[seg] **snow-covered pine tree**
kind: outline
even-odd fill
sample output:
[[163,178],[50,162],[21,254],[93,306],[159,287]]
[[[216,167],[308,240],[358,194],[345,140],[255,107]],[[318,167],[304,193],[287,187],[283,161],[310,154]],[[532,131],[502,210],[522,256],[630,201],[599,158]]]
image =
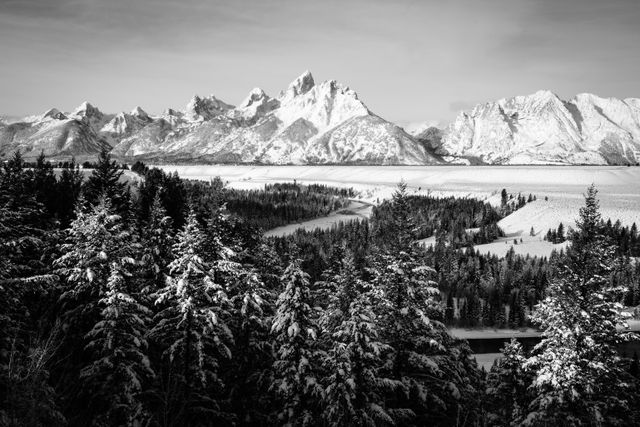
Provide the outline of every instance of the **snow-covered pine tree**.
[[80,197],[83,180],[82,172],[79,170],[79,166],[75,162],[73,158],[62,170],[57,182],[55,198],[56,204],[56,214],[57,218],[60,222],[60,227],[64,229],[68,228],[75,215],[76,204]]
[[327,374],[323,410],[323,417],[328,425],[362,426],[389,425],[393,424],[393,420],[384,407],[384,393],[389,387],[391,382],[387,379],[379,376],[381,365],[381,355],[391,349],[380,341],[378,327],[373,308],[379,301],[373,286],[357,277],[353,256],[350,251],[345,250],[340,269],[329,282],[329,304],[323,316],[322,324],[326,332],[327,344],[329,349],[325,363]]
[[111,160],[111,156],[107,150],[103,149],[100,154],[96,166],[84,184],[83,194],[86,201],[91,204],[97,204],[101,198],[105,196],[110,200],[115,212],[124,217],[128,216],[129,210],[129,194],[127,190],[128,185],[120,180],[124,172],[118,166],[116,162]]
[[273,348],[272,341],[269,335],[272,315],[274,311],[275,294],[265,288],[256,271],[248,270],[243,270],[239,279],[230,284],[229,294],[233,309],[231,324],[234,336],[233,357],[226,380],[229,386],[229,396],[240,425],[266,425],[273,402],[269,395],[270,372],[273,361]]
[[80,377],[84,394],[89,397],[89,405],[93,418],[91,426],[138,426],[147,416],[141,397],[143,391],[154,375],[147,356],[147,344],[145,336],[149,321],[150,310],[136,300],[127,283],[130,278],[125,265],[113,261],[111,267],[104,297],[100,299],[101,318],[87,335],[88,343],[85,348],[91,356],[91,362],[81,370]]
[[278,297],[271,331],[277,350],[276,359],[273,365],[274,379],[272,387],[278,398],[280,408],[276,415],[278,424],[289,426],[312,426],[318,414],[322,393],[322,389],[317,376],[319,354],[317,343],[317,313],[312,306],[309,277],[300,267],[300,260],[293,260],[286,269],[281,280],[286,288]]
[[32,176],[30,193],[35,195],[37,201],[41,203],[49,214],[53,216],[56,210],[56,179],[54,173],[52,164],[46,160],[43,152],[42,151],[36,160],[36,164],[31,172]]
[[596,189],[592,184],[585,195],[585,204],[580,210],[575,229],[571,236],[572,244],[547,290],[547,297],[535,307],[532,320],[543,328],[543,340],[535,347],[533,356],[528,359],[524,366],[534,374],[531,390],[534,396],[524,423],[528,425],[544,425],[548,423],[560,423],[564,425],[628,425],[628,375],[622,367],[615,346],[628,337],[626,318],[620,303],[625,287],[612,285],[609,277],[614,263],[615,249],[603,234]]
[[205,230],[205,255],[208,262],[217,263],[220,270],[231,269],[238,269],[239,265],[231,260],[235,257],[234,245],[225,239],[230,233],[230,225],[226,214],[225,205],[218,199],[221,195],[214,196],[215,202],[208,213],[207,222]]
[[478,415],[473,412],[477,403],[480,373],[469,359],[470,351],[466,343],[453,339],[442,322],[444,315],[437,284],[432,278],[436,276],[434,269],[427,265],[416,244],[414,220],[409,213],[406,186],[402,181],[393,196],[392,203],[394,240],[389,242],[371,262],[371,271],[374,286],[381,291],[382,301],[377,308],[384,342],[392,348],[386,366],[388,377],[396,382],[395,392],[387,397],[388,412],[397,423],[417,425],[432,424],[444,425],[458,422],[461,416],[469,420]]
[[173,257],[172,248],[174,241],[174,235],[172,227],[172,219],[167,215],[160,198],[160,191],[157,191],[150,208],[149,218],[142,230],[142,261],[146,272],[146,276],[151,279],[149,286],[149,291],[154,292],[165,284],[166,280],[167,268]]
[[36,200],[28,189],[32,185],[31,178],[24,167],[24,163],[20,154],[16,152],[13,157],[0,168],[0,280],[22,278],[42,273],[43,266],[40,260],[45,243],[47,222],[44,213],[43,205]]
[[526,359],[522,346],[516,339],[512,339],[510,343],[506,343],[501,350],[503,356],[493,366],[488,374],[486,382],[486,394],[485,407],[487,411],[487,420],[489,426],[516,426],[520,424],[527,404],[527,390],[529,379],[523,369],[523,365]]
[[80,390],[78,379],[80,370],[92,362],[84,350],[88,333],[102,320],[100,302],[107,293],[111,266],[115,263],[124,267],[135,263],[134,258],[138,245],[131,233],[122,222],[120,216],[113,213],[109,199],[103,196],[97,205],[91,207],[87,212],[77,209],[76,218],[66,232],[66,242],[60,246],[62,254],[54,263],[64,282],[59,300],[63,334],[61,352],[58,356],[62,367],[60,371],[65,374],[58,379],[60,392],[68,399],[76,418],[72,422],[88,424],[93,420],[93,408],[84,399],[89,397]]
[[165,397],[156,416],[171,424],[176,422],[182,425],[198,425],[214,423],[226,417],[219,404],[219,397],[223,387],[219,370],[220,360],[232,357],[229,347],[233,339],[232,334],[226,323],[229,317],[229,303],[224,283],[218,280],[211,264],[204,259],[205,237],[193,210],[189,215],[184,226],[178,234],[173,249],[176,258],[169,264],[169,275],[166,285],[158,291],[156,301],[160,310],[154,318],[154,325],[150,336],[163,351],[163,362],[160,379]]
[[48,383],[49,373],[46,365],[57,342],[53,333],[44,339],[32,328],[37,321],[30,312],[27,295],[40,297],[49,293],[58,280],[57,276],[49,274],[41,260],[43,252],[47,247],[47,233],[43,228],[43,207],[27,190],[29,182],[20,153],[16,154],[0,168],[0,391],[0,425],[16,426],[25,425],[64,425],[66,421],[57,407],[55,392]]

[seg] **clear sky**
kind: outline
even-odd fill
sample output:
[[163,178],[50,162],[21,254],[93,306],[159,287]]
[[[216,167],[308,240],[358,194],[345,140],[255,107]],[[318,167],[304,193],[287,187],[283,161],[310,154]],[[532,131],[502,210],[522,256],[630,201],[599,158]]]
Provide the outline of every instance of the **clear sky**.
[[311,70],[317,82],[333,78],[354,89],[371,110],[385,118],[402,123],[432,120],[452,120],[457,111],[478,103],[548,88],[566,99],[580,92],[592,92],[603,96],[640,97],[640,0],[316,0],[0,0],[0,113],[13,115],[36,114],[52,107],[70,111],[86,99],[105,112],[129,111],[138,104],[151,113],[158,113],[168,107],[183,108],[193,94],[213,94],[230,104],[238,104],[253,87],[261,87],[273,97],[305,69]]

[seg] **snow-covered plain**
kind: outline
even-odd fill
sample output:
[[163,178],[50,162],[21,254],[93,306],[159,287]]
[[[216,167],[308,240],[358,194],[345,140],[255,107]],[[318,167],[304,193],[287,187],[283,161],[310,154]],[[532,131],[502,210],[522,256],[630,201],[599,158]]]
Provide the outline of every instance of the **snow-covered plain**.
[[[268,183],[297,181],[304,184],[315,183],[341,187],[351,187],[358,191],[360,200],[375,204],[390,197],[399,181],[404,179],[412,193],[440,196],[474,197],[496,205],[500,204],[500,191],[505,187],[510,194],[536,195],[537,199],[501,221],[499,225],[508,236],[493,243],[475,247],[483,252],[503,255],[513,246],[516,253],[545,256],[565,245],[554,245],[541,239],[549,228],[555,228],[562,222],[566,226],[572,227],[583,202],[583,193],[592,182],[598,187],[602,217],[620,221],[625,225],[640,224],[640,167],[608,166],[597,167],[591,166],[298,166],[162,165],[158,167],[168,172],[177,172],[182,178],[204,180],[219,176],[233,188],[259,188]],[[331,226],[336,220],[318,222],[318,226]],[[534,236],[530,236],[530,227],[534,227]],[[518,241],[517,245],[512,244],[514,239]]]

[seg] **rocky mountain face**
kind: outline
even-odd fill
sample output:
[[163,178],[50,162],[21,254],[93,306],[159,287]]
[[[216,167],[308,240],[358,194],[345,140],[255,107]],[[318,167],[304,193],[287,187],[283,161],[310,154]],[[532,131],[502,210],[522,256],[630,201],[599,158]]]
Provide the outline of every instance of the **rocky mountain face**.
[[128,160],[138,159],[161,162],[207,162],[285,164],[436,164],[441,162],[425,145],[418,142],[402,129],[372,113],[359,99],[354,91],[332,80],[316,84],[310,72],[304,72],[274,99],[257,87],[236,108],[212,96],[206,97],[194,96],[183,111],[168,109],[160,116],[152,117],[138,107],[130,113],[106,115],[88,103],[83,104],[69,115],[53,109],[40,116],[30,117],[16,123],[0,123],[0,157],[19,149],[26,158],[37,156],[42,149],[48,157],[97,154],[103,147],[111,147],[113,155]]
[[465,159],[488,164],[635,164],[640,162],[640,99],[627,99],[603,98],[590,94],[581,94],[568,101],[564,101],[550,91],[539,91],[532,95],[515,97],[478,105],[470,111],[460,113],[455,121],[442,132],[441,143],[434,148],[447,160]]

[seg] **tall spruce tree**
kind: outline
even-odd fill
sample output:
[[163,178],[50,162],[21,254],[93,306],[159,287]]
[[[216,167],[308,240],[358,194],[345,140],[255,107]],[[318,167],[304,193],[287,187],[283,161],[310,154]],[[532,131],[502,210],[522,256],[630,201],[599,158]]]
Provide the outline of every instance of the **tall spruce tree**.
[[86,351],[90,353],[90,362],[79,372],[84,394],[88,396],[93,419],[90,425],[99,426],[137,426],[149,417],[143,405],[142,391],[149,386],[153,374],[147,354],[146,330],[148,326],[150,310],[138,301],[127,283],[130,278],[126,265],[113,261],[104,297],[100,299],[101,318],[87,335]]
[[154,197],[150,210],[149,219],[144,224],[142,231],[142,261],[146,272],[145,276],[151,280],[146,284],[149,292],[154,292],[165,284],[168,271],[168,265],[173,259],[173,252],[174,234],[172,226],[172,219],[167,214],[162,204],[159,190]]
[[46,159],[43,152],[41,152],[36,161],[35,166],[32,171],[32,177],[31,184],[32,188],[31,193],[35,194],[36,200],[41,203],[48,213],[51,216],[55,215],[57,202],[56,197],[56,179],[53,170],[53,165],[49,162]]
[[68,421],[74,425],[87,425],[94,422],[95,405],[101,403],[92,400],[90,395],[84,393],[78,380],[81,376],[80,372],[95,361],[94,355],[83,349],[91,338],[90,331],[104,324],[102,302],[109,291],[109,280],[113,264],[120,265],[124,269],[135,262],[134,257],[138,247],[130,231],[117,214],[113,213],[110,200],[103,196],[98,203],[85,212],[80,209],[75,213],[77,217],[66,232],[66,240],[61,247],[62,254],[54,263],[63,279],[63,283],[59,300],[59,310],[64,334],[58,361],[63,366],[57,379],[57,389],[63,396],[72,416]]
[[491,369],[487,376],[485,405],[487,412],[487,424],[493,426],[516,426],[521,423],[528,404],[527,395],[527,388],[529,384],[529,378],[522,368],[526,359],[522,345],[515,338],[505,344],[501,351],[503,355]]
[[130,197],[127,188],[127,184],[121,181],[123,171],[111,157],[107,149],[103,149],[99,155],[97,163],[91,174],[85,183],[83,191],[84,199],[90,204],[96,204],[101,197],[105,196],[111,201],[114,211],[123,217],[127,217],[129,213],[129,205]]
[[628,381],[616,349],[617,344],[629,337],[624,314],[620,302],[625,289],[621,286],[611,284],[609,277],[614,264],[615,248],[603,234],[596,189],[593,185],[588,188],[585,198],[585,204],[580,210],[575,230],[571,235],[572,244],[568,251],[565,259],[548,288],[546,298],[536,306],[531,319],[543,329],[543,340],[534,348],[534,355],[527,360],[524,366],[534,374],[531,390],[534,396],[524,423],[530,425],[546,425],[551,422],[566,425],[623,425],[628,423]]
[[379,374],[382,363],[382,355],[391,349],[381,342],[373,307],[380,301],[372,285],[358,278],[352,254],[349,250],[345,250],[339,271],[335,273],[328,286],[330,302],[323,316],[322,324],[326,331],[328,351],[325,364],[327,374],[323,408],[323,416],[328,425],[362,426],[385,425],[393,425],[393,420],[384,407],[384,395],[391,382]]
[[[421,425],[427,423],[454,424],[462,418],[470,420],[474,417],[478,398],[479,372],[469,359],[470,351],[467,345],[452,338],[442,322],[444,316],[437,286],[435,270],[426,264],[426,258],[422,256],[416,243],[414,221],[408,210],[406,184],[401,182],[393,196],[391,226],[395,236],[372,261],[371,272],[374,284],[380,291],[383,301],[378,307],[381,328],[384,332],[384,342],[391,347],[386,366],[388,376],[395,382],[395,392],[387,397],[387,409],[395,422],[410,425]],[[377,223],[377,227],[385,226]]]
[[274,379],[272,387],[278,399],[279,405],[275,415],[277,424],[289,426],[307,426],[314,425],[322,395],[322,390],[318,376],[319,352],[317,342],[317,314],[312,305],[309,279],[309,275],[301,270],[300,260],[293,260],[286,269],[281,280],[285,287],[277,301],[271,332],[277,347],[276,359],[273,365]]
[[33,312],[31,302],[45,299],[59,279],[49,272],[47,266],[42,262],[43,254],[53,243],[49,237],[43,208],[29,189],[30,178],[26,172],[20,154],[16,153],[0,170],[0,425],[14,426],[31,425],[62,425],[66,422],[57,405],[55,393],[49,384],[48,362],[57,343],[57,334],[53,332],[45,334],[33,327],[39,320]]
[[80,197],[82,188],[83,178],[82,172],[79,170],[79,166],[75,162],[74,158],[68,163],[66,163],[58,179],[55,195],[56,211],[56,215],[60,223],[62,229],[68,228],[75,215],[76,205]]
[[230,298],[233,308],[231,324],[235,340],[233,348],[234,357],[231,361],[229,373],[226,377],[229,387],[229,397],[239,425],[265,425],[268,421],[273,401],[269,395],[268,385],[271,380],[271,367],[273,363],[273,345],[269,335],[275,300],[275,294],[266,288],[256,271],[242,269],[237,281],[230,283]]
[[212,264],[206,261],[204,254],[205,235],[201,229],[193,210],[178,235],[173,250],[176,258],[169,264],[169,275],[166,285],[157,292],[156,304],[160,309],[154,320],[154,326],[149,337],[164,351],[160,382],[165,396],[156,414],[157,421],[164,420],[164,424],[192,426],[221,422],[228,418],[219,401],[224,385],[219,371],[220,361],[231,357],[230,346],[233,339],[231,331],[227,325],[229,305],[225,283],[221,281]]

